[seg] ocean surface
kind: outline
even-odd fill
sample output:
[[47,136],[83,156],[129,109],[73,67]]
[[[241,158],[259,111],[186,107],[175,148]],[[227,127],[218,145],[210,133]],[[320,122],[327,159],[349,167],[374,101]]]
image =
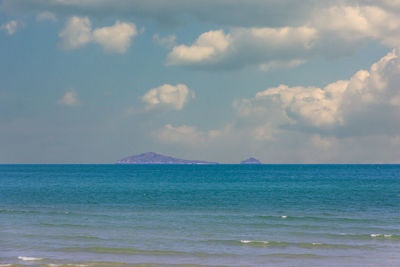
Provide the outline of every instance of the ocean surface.
[[253,266],[400,266],[400,165],[193,165],[0,165],[0,267],[11,266]]

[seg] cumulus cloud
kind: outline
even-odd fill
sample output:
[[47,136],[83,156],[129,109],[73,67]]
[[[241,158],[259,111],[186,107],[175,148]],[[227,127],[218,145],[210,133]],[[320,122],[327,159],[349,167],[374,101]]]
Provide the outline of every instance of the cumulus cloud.
[[58,102],[60,105],[69,106],[76,106],[80,104],[80,102],[78,96],[78,95],[75,90],[71,90],[65,93],[61,99],[60,98]]
[[21,22],[14,20],[12,20],[8,22],[1,25],[0,28],[2,30],[7,32],[7,34],[12,35],[16,33],[19,27],[20,28],[23,24]]
[[93,31],[93,40],[98,43],[103,47],[105,51],[114,52],[125,53],[127,49],[130,45],[132,40],[138,33],[134,24],[130,23],[122,23],[118,21],[112,26],[108,27],[98,28]]
[[396,115],[400,110],[400,90],[398,86],[399,82],[400,65],[399,50],[395,49],[371,66],[370,70],[360,70],[348,80],[339,80],[322,88],[297,86],[291,87],[283,85],[273,88],[269,88],[256,94],[254,98],[240,100],[234,104],[239,116],[262,118],[268,121],[275,121],[275,127],[336,135],[344,135],[348,136],[378,134],[389,134],[394,131],[400,131],[400,119]]
[[215,56],[220,56],[224,54],[228,49],[231,44],[230,35],[225,35],[223,31],[220,30],[216,31],[211,31],[201,34],[194,43],[193,45],[189,46],[183,45],[179,45],[174,47],[169,55],[168,54],[167,64],[174,65],[183,65],[195,63],[211,64],[216,62],[219,60]]
[[74,16],[69,18],[64,28],[59,34],[60,40],[60,46],[62,49],[69,50],[80,48],[92,42],[101,45],[106,52],[125,53],[131,44],[132,40],[138,33],[135,24],[131,23],[123,23],[118,21],[112,26],[97,28],[92,31],[92,24],[88,17],[82,17]]
[[60,40],[61,38],[60,45],[61,48],[67,50],[75,49],[83,46],[87,44],[92,41],[92,26],[90,21],[88,17],[80,17],[74,16],[69,18],[63,30],[59,34]]
[[351,162],[356,163],[393,162],[393,158],[399,158],[400,154],[396,148],[400,141],[400,100],[400,49],[395,49],[375,63],[367,70],[360,70],[347,80],[339,80],[323,87],[309,86],[292,86],[282,85],[257,92],[253,98],[240,99],[234,102],[235,115],[226,126],[210,131],[201,130],[194,126],[185,124],[177,126],[168,124],[153,133],[153,137],[159,142],[166,144],[188,146],[191,151],[212,151],[216,153],[224,151],[223,158],[230,150],[235,155],[243,153],[245,158],[250,153],[262,156],[263,161],[272,163],[293,162]]
[[[310,19],[320,15],[320,18],[333,13],[346,19],[342,21],[336,20],[334,24],[342,24],[349,19],[356,27],[371,22],[378,18],[379,12],[378,8],[385,12],[396,14],[400,9],[400,4],[395,0],[333,0],[329,1],[307,0],[300,1],[292,0],[256,0],[240,1],[218,0],[195,0],[191,1],[175,0],[164,1],[154,0],[143,1],[139,0],[121,0],[107,1],[103,0],[95,1],[88,0],[84,1],[22,0],[3,0],[1,5],[2,9],[13,14],[25,12],[50,12],[64,16],[82,14],[99,18],[116,18],[114,16],[130,18],[135,17],[155,19],[164,24],[169,22],[174,23],[194,18],[204,22],[231,27],[267,27],[276,28],[288,26],[293,27],[310,23]],[[373,19],[366,22],[362,21],[365,14],[367,19]],[[347,24],[351,28],[353,24]]]
[[399,14],[382,8],[378,6],[336,6],[325,9],[315,16],[312,23],[318,27],[322,35],[325,34],[331,34],[333,33],[343,41],[352,42],[362,39],[375,39],[388,46],[400,46],[400,33],[399,29],[400,25],[400,19]]
[[313,28],[303,27],[263,28],[238,28],[232,29],[229,33],[225,33],[221,30],[207,32],[200,35],[192,45],[176,45],[169,54],[166,61],[168,65],[176,65],[198,67],[237,68],[249,65],[259,65],[261,69],[265,70],[276,67],[293,66],[301,64],[308,55],[313,53],[314,43],[317,38],[317,31]]
[[57,21],[57,17],[54,13],[47,11],[42,11],[37,14],[36,19],[38,21],[50,21],[55,22]]
[[191,99],[195,97],[194,92],[188,88],[185,84],[169,85],[171,84],[165,84],[155,88],[151,89],[142,97],[142,101],[147,105],[147,110],[153,109],[159,107],[168,108],[172,109],[179,110],[183,109],[184,105]]
[[[257,66],[261,70],[266,71],[284,68],[292,68],[302,64],[316,57],[335,57],[351,55],[367,42],[372,40],[390,47],[400,46],[400,9],[397,1],[391,0],[374,1],[370,0],[339,0],[325,1],[309,0],[297,1],[293,0],[269,1],[256,0],[242,1],[215,0],[195,1],[172,0],[168,1],[149,0],[145,1],[133,0],[97,1],[3,0],[1,8],[13,14],[31,11],[40,12],[50,12],[62,16],[81,14],[102,19],[119,17],[120,18],[145,17],[157,20],[164,25],[195,18],[202,22],[211,23],[216,29],[202,33],[194,41],[184,44],[176,44],[173,36],[162,38],[155,36],[153,42],[172,48],[166,59],[166,64],[206,69],[224,69],[241,68],[247,66]],[[91,38],[92,42],[99,41],[107,51],[120,52],[126,50],[131,38],[127,37],[116,40],[110,39],[111,30],[98,31],[97,38]],[[128,32],[136,32],[136,29],[129,28]],[[120,32],[115,28],[112,32]]]
[[211,68],[216,69],[239,68],[249,65],[258,65],[260,69],[265,71],[282,68],[290,68],[298,66],[315,57],[322,57],[345,56],[355,51],[367,41],[375,40],[389,47],[395,47],[400,46],[400,16],[396,13],[378,6],[354,6],[339,5],[319,10],[300,26],[270,27],[234,27],[226,32],[219,30],[209,31],[202,34],[190,45],[179,44],[173,47],[166,60],[167,65],[177,65],[198,68]]

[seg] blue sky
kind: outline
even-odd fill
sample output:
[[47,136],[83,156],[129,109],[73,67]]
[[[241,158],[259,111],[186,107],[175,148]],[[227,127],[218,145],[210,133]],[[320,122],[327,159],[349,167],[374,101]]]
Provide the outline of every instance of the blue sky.
[[274,1],[251,0],[247,1],[197,1],[59,0],[1,0],[0,12],[0,163],[111,163],[125,156],[153,151],[185,158],[233,163],[253,156],[266,163],[396,163],[400,161],[400,96],[399,85],[400,5],[395,1],[296,1],[292,0]]

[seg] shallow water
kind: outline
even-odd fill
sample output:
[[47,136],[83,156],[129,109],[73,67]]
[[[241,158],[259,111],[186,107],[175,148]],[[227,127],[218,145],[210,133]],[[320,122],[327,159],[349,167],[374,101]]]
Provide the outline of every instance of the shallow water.
[[400,266],[400,165],[273,165],[251,166],[229,165],[178,166],[110,165],[0,165],[0,267],[15,265],[44,266],[67,266],[66,264],[97,266],[194,266],[202,265],[235,266]]

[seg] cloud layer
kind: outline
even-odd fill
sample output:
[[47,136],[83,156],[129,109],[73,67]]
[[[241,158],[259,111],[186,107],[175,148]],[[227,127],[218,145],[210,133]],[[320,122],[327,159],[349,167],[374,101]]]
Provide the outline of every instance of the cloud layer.
[[[231,121],[221,128],[209,131],[202,131],[191,125],[175,126],[168,124],[152,134],[159,142],[194,147],[198,150],[219,148],[224,151],[234,148],[238,151],[252,151],[265,157],[272,162],[373,162],[377,158],[389,158],[397,153],[396,147],[399,143],[400,129],[400,62],[399,49],[395,49],[371,66],[369,70],[360,70],[347,80],[338,80],[322,88],[310,86],[309,87],[280,85],[257,93],[254,97],[241,99],[234,102],[235,116]],[[378,153],[385,150],[390,152],[387,156]],[[277,152],[274,159],[270,149]]]
[[276,127],[321,133],[332,135],[344,135],[348,136],[378,134],[389,134],[393,131],[400,131],[400,126],[397,126],[400,120],[396,115],[400,110],[400,92],[399,81],[400,65],[399,50],[395,49],[371,66],[370,70],[360,70],[348,80],[340,80],[328,85],[323,88],[298,86],[294,87],[283,85],[257,93],[254,98],[241,100],[235,104],[240,117],[257,117],[272,122],[278,118]]
[[131,23],[123,23],[118,21],[112,26],[97,28],[92,31],[92,24],[88,17],[82,17],[74,16],[69,18],[63,30],[59,33],[60,41],[60,48],[67,50],[76,49],[84,46],[92,42],[101,45],[106,52],[125,53],[131,44],[132,40],[138,33],[135,24]]
[[220,30],[214,30],[203,33],[190,45],[177,45],[173,47],[166,60],[167,65],[175,65],[206,69],[220,69],[239,68],[251,65],[258,65],[261,70],[268,70],[278,68],[288,68],[297,66],[315,57],[330,57],[344,56],[352,53],[366,42],[374,40],[389,47],[400,47],[400,17],[398,13],[376,6],[353,6],[339,5],[331,7],[322,8],[313,14],[309,19],[299,26],[271,27],[233,27],[227,32]]
[[323,5],[330,4],[324,1],[310,0],[304,0],[300,2],[295,0],[252,0],[242,1],[220,0],[196,0],[192,1],[180,0],[171,0],[167,1],[151,0],[144,1],[140,0],[67,0],[58,1],[48,0],[3,0],[2,4],[2,8],[7,11],[13,13],[39,11],[49,11],[60,14],[67,15],[84,14],[100,18],[109,17],[113,18],[117,15],[120,17],[129,17],[152,18],[164,24],[174,25],[184,22],[188,17],[197,19],[199,21],[204,21],[222,25],[245,26],[281,26],[284,24],[292,24],[300,22],[309,17],[309,13],[315,8],[321,5],[320,2],[324,2]]
[[318,37],[317,32],[314,28],[306,27],[285,27],[283,28],[238,28],[232,29],[230,33],[225,33],[221,30],[207,32],[200,35],[193,44],[189,46],[183,45],[178,45],[174,47],[167,57],[167,65],[180,65],[201,68],[237,68],[253,64],[258,65],[275,63],[288,64],[288,62],[300,62],[314,54],[314,47]]
[[[227,0],[177,0],[163,1],[117,0],[113,1],[99,0],[1,0],[1,9],[8,18],[0,28],[5,34],[14,35],[23,24],[18,18],[25,19],[35,15],[37,21],[64,21],[65,25],[57,24],[49,25],[48,29],[59,27],[59,47],[64,50],[72,50],[90,46],[99,46],[107,53],[126,53],[139,33],[135,24],[122,21],[135,20],[150,25],[141,47],[143,55],[130,57],[105,58],[104,64],[117,64],[115,69],[82,67],[83,72],[73,72],[69,61],[63,67],[66,79],[76,79],[85,85],[98,83],[96,94],[98,101],[92,99],[94,116],[99,116],[99,121],[109,117],[119,134],[130,135],[134,130],[141,146],[169,146],[194,153],[201,152],[218,158],[228,158],[239,153],[244,157],[260,155],[265,162],[328,162],[357,159],[361,162],[371,162],[380,156],[387,161],[400,157],[400,88],[400,62],[399,55],[400,39],[400,4],[393,0],[334,0],[330,1],[260,0],[237,1]],[[253,73],[251,68],[239,73],[214,73],[215,70],[229,70],[250,67],[265,71],[296,67],[315,59],[316,65],[306,66],[303,70],[319,68],[321,58],[334,58],[352,55],[365,45],[369,47],[361,52],[365,53],[354,58],[354,65],[361,65],[377,55],[378,51],[396,48],[369,68],[344,77],[322,87],[313,85],[312,77],[325,71],[320,70],[300,79],[307,85],[292,83],[299,75],[287,71],[283,80],[247,98],[237,99],[233,104],[233,117],[224,122],[218,122],[228,113],[218,104],[229,102],[240,89],[244,90],[273,76]],[[195,95],[185,84],[163,84],[144,93],[128,92],[145,105],[145,113],[140,106],[126,110],[125,114],[124,123],[118,124],[118,108],[128,101],[123,94],[133,83],[145,88],[152,88],[154,71],[158,78],[166,77],[170,80],[190,79],[205,94],[227,84],[225,91],[213,92],[214,98],[207,114],[221,113],[210,120],[194,107],[178,114],[164,111],[169,110],[183,110]],[[79,105],[80,101],[77,92],[70,90],[58,100],[59,105],[72,106]],[[15,46],[15,53],[7,53],[16,59],[12,64],[20,64],[23,54],[17,51],[25,46]],[[164,64],[168,66],[179,66],[185,69],[147,66],[143,68],[141,64]],[[40,49],[28,58],[32,60],[47,53],[46,49]],[[78,60],[89,60],[96,55],[82,53]],[[92,116],[86,121],[83,113],[78,115],[85,128],[88,121],[93,122]],[[335,71],[331,74],[326,73],[318,80],[329,79],[341,71]],[[241,83],[232,84],[242,79],[250,83],[247,88],[239,88]],[[54,53],[54,62],[62,62],[63,53]],[[92,79],[98,70],[106,77],[99,77],[88,83],[86,79]],[[31,65],[27,64],[17,72],[19,78]],[[128,117],[136,129],[124,128]],[[212,70],[212,72],[187,72],[186,69]],[[113,115],[114,109],[104,110],[103,105],[117,105]],[[150,44],[152,36],[153,43],[164,48],[168,52]],[[21,35],[20,38],[32,38],[32,34]],[[97,24],[105,21],[112,21],[111,25]],[[7,38],[11,47],[15,38]],[[115,86],[119,93],[111,97]],[[200,110],[210,103],[200,103]],[[16,87],[12,81],[4,86]],[[51,37],[36,41],[52,41]],[[126,147],[118,137],[121,147]],[[331,71],[332,65],[325,70]],[[26,132],[18,129],[14,132]]]
[[[71,0],[65,1],[3,0],[2,8],[12,14],[35,11],[39,14],[53,14],[59,16],[68,16],[80,14],[81,23],[73,23],[78,17],[71,19],[60,36],[64,36],[60,46],[69,49],[80,47],[89,42],[99,43],[108,52],[124,53],[137,32],[133,24],[117,23],[113,26],[96,29],[92,32],[90,22],[85,21],[89,16],[101,19],[131,17],[155,19],[163,24],[174,24],[195,18],[201,22],[210,23],[214,29],[202,33],[193,42],[185,44],[175,44],[175,39],[172,35],[168,38],[154,37],[155,42],[172,48],[166,59],[166,64],[199,69],[231,69],[249,66],[256,66],[265,71],[283,68],[294,68],[316,57],[324,57],[328,58],[351,55],[367,42],[374,41],[390,47],[400,46],[400,8],[396,1],[348,0],[319,1],[313,0],[298,1],[292,0],[266,0],[232,1],[226,0],[186,1],[180,0],[162,1],[154,0],[142,1],[136,0],[94,1],[90,0],[80,1]],[[65,39],[69,36],[77,36],[71,40]]]

